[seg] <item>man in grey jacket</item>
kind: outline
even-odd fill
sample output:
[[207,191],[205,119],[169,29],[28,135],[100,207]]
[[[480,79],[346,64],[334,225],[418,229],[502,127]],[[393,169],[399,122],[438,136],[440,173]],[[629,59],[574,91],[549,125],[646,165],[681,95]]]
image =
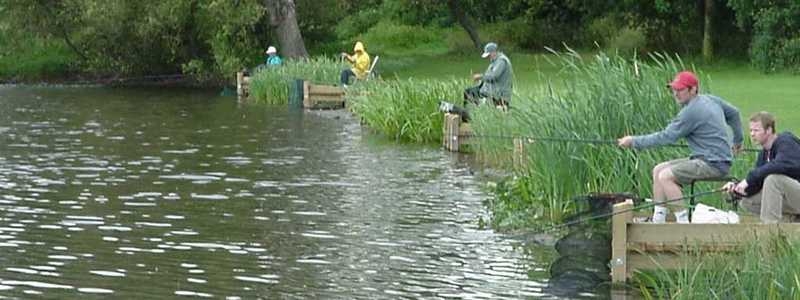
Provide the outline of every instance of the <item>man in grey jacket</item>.
[[477,104],[481,104],[481,99],[492,100],[494,105],[503,108],[507,108],[510,102],[513,91],[513,70],[512,65],[508,57],[503,53],[498,51],[498,44],[491,42],[485,45],[482,57],[490,59],[490,64],[487,69],[483,74],[473,74],[473,81],[480,81],[479,85],[466,89],[464,93],[464,100]]
[[490,59],[490,64],[487,69],[483,74],[473,74],[472,79],[481,83],[476,86],[465,89],[463,96],[464,100],[463,106],[458,106],[446,101],[440,101],[439,110],[443,112],[452,113],[460,115],[463,122],[469,122],[470,118],[469,112],[467,109],[467,104],[472,103],[476,105],[480,105],[491,100],[496,107],[504,110],[508,109],[513,91],[513,69],[510,61],[504,53],[498,51],[497,43],[491,42],[485,45],[482,57]]
[[[682,198],[681,185],[688,184],[695,180],[704,179],[721,178],[728,174],[733,158],[733,152],[741,149],[743,138],[740,118],[738,109],[722,99],[712,95],[698,94],[699,84],[697,77],[692,72],[684,71],[678,73],[673,81],[668,85],[672,90],[674,98],[682,107],[679,113],[664,130],[647,135],[635,136],[626,136],[618,139],[618,145],[627,148],[641,149],[671,144],[685,137],[692,153],[690,157],[660,163],[653,168],[653,199],[656,204],[652,219],[654,223],[664,223],[669,210],[664,204],[665,200]],[[678,223],[688,223],[688,210],[672,205]],[[728,135],[727,126],[733,130],[733,143]]]

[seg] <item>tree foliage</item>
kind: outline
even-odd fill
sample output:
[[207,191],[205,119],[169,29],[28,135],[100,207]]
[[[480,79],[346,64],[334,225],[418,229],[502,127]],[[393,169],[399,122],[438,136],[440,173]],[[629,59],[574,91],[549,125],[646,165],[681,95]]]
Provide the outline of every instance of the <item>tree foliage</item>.
[[[112,0],[0,0],[0,41],[29,36],[59,44],[58,48],[70,51],[75,58],[73,69],[96,74],[156,74],[191,73],[200,76],[218,76],[258,64],[266,47],[272,44],[293,54],[298,45],[281,45],[290,40],[275,33],[278,26],[270,12],[270,3],[293,3],[303,50],[298,56],[304,56],[306,46],[312,54],[336,53],[349,48],[355,40],[370,32],[374,35],[387,24],[396,24],[438,33],[462,30],[468,42],[446,42],[452,46],[474,48],[486,40],[499,41],[504,47],[539,52],[546,46],[559,47],[563,44],[580,48],[594,48],[596,42],[602,47],[643,51],[657,50],[699,56],[706,26],[713,29],[713,39],[706,40],[707,44],[727,55],[749,55],[752,62],[763,70],[798,69],[800,56],[800,3],[796,0],[714,0],[678,1],[658,0],[648,1],[516,0],[498,1],[476,0]],[[704,24],[705,4],[713,4],[713,23]],[[2,51],[25,51],[10,42]],[[748,42],[749,47],[743,47],[743,40]]]
[[117,0],[113,1],[93,0],[70,0],[56,1],[0,0],[0,6],[6,10],[10,27],[28,32],[45,39],[61,39],[70,46],[80,59],[74,63],[82,70],[102,74],[167,74],[187,72],[201,74],[217,74],[228,73],[253,63],[263,50],[264,41],[272,37],[268,31],[255,29],[266,27],[265,10],[258,0],[240,0],[236,1],[216,0],[201,1],[197,0],[164,1],[156,0]]
[[749,52],[752,63],[761,70],[768,72],[783,69],[789,69],[796,73],[800,73],[800,2],[796,0],[729,0],[730,7],[736,11],[737,23],[743,30],[752,31],[752,41]]

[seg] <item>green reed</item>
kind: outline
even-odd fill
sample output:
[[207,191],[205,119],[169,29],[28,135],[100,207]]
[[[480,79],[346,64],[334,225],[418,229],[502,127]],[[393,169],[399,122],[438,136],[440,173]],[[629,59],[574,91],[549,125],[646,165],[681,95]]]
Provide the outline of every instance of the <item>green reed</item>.
[[[490,107],[480,107],[474,110],[472,125],[477,136],[499,135],[603,140],[609,143],[590,143],[538,141],[525,145],[526,165],[514,167],[515,177],[496,189],[498,197],[492,204],[495,214],[494,225],[511,224],[518,226],[542,220],[558,222],[575,208],[570,198],[590,192],[630,192],[650,196],[651,182],[651,168],[660,161],[688,156],[688,149],[663,148],[635,151],[616,147],[615,140],[625,135],[645,134],[662,129],[677,112],[679,107],[665,85],[677,71],[684,69],[681,59],[656,54],[644,60],[598,54],[586,59],[570,51],[565,53],[556,53],[554,62],[562,67],[560,72],[541,88],[527,95],[517,95],[509,112],[502,112]],[[510,165],[513,141],[500,138],[481,138],[475,148],[482,160],[501,165]],[[509,222],[501,217],[520,218],[522,222]]]
[[[780,233],[769,237],[759,237],[753,242],[746,244],[737,251],[722,254],[704,255],[697,253],[683,254],[684,264],[676,270],[667,270],[661,267],[657,270],[638,273],[633,279],[645,299],[800,299],[800,241],[788,238]],[[657,258],[653,258],[657,264]]]
[[316,84],[338,84],[341,70],[349,67],[349,65],[327,57],[319,56],[304,60],[294,60],[286,59],[280,67],[272,67],[258,68],[251,77],[250,88],[251,97],[257,102],[261,103],[281,105],[288,104],[289,90],[289,84],[296,79],[300,79],[307,80]]
[[380,133],[398,140],[416,142],[441,142],[442,135],[443,115],[438,110],[439,101],[443,100],[452,102],[461,99],[463,90],[469,83],[464,80],[419,80],[411,78],[382,81],[369,81],[354,87],[348,91],[348,107],[370,128]]

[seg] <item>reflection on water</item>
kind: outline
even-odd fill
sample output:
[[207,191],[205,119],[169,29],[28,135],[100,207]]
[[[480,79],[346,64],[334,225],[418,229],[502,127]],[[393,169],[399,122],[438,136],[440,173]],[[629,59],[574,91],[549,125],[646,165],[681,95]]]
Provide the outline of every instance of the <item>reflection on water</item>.
[[482,185],[457,158],[434,147],[400,145],[365,136],[357,122],[344,112],[297,112],[277,107],[238,106],[233,99],[193,91],[139,90],[0,88],[0,294],[18,297],[72,298],[76,297],[155,298],[185,297],[241,299],[266,298],[452,298],[456,299],[541,298],[546,266],[496,233],[478,227],[476,220],[484,214]]

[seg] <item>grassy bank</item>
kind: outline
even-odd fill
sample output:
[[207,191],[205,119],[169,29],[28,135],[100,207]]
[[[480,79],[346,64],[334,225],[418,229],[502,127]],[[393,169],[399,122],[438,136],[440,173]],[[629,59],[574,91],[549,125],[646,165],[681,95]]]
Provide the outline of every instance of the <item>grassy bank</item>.
[[[650,132],[659,129],[673,117],[678,107],[663,84],[676,71],[684,68],[679,60],[667,56],[639,61],[616,56],[599,55],[582,57],[574,53],[565,53],[554,57],[561,73],[551,85],[560,87],[542,86],[512,102],[514,109],[506,114],[485,106],[476,112],[472,125],[477,135],[489,135],[497,133],[514,136],[532,137],[532,142],[525,146],[527,162],[524,167],[516,169],[516,178],[499,186],[497,199],[492,202],[495,225],[501,227],[529,226],[539,223],[559,222],[574,209],[571,199],[575,196],[592,192],[631,192],[641,195],[649,195],[651,183],[650,168],[660,161],[682,156],[683,148],[663,148],[640,151],[623,150],[614,144],[615,138],[629,134]],[[477,145],[477,151],[485,161],[501,162],[510,155],[511,142],[503,139],[484,139]],[[588,143],[552,141],[546,138],[605,141]]]
[[685,255],[685,264],[677,270],[668,271],[663,269],[653,272],[641,273],[634,276],[635,282],[645,299],[796,299],[800,298],[800,248],[800,242],[778,234],[778,236],[762,237],[735,252],[713,255],[703,255],[691,254]]
[[[488,135],[547,136],[612,140],[625,134],[644,134],[662,129],[674,115],[678,108],[664,84],[680,69],[693,69],[700,72],[702,89],[720,96],[740,108],[745,136],[748,116],[760,110],[772,111],[778,118],[778,129],[797,131],[800,127],[800,111],[790,109],[792,99],[800,98],[800,91],[794,87],[799,77],[788,74],[763,74],[751,68],[745,63],[728,62],[715,65],[695,66],[688,63],[641,61],[652,65],[642,68],[648,73],[658,69],[657,74],[643,81],[635,78],[632,61],[620,62],[612,59],[613,69],[575,65],[551,55],[510,53],[516,75],[514,109],[509,114],[500,114],[492,109],[479,109],[474,115],[473,127],[479,134]],[[533,166],[519,171],[514,177],[496,187],[497,198],[492,204],[496,227],[522,227],[541,220],[555,221],[571,210],[570,195],[589,191],[634,192],[646,197],[650,195],[650,170],[658,161],[686,156],[689,149],[664,149],[629,152],[605,146],[562,143],[538,143],[528,148],[528,156]],[[437,63],[446,57],[415,57],[385,71],[398,76],[433,79],[464,78],[473,72],[481,72],[487,61],[475,56],[446,56],[448,64]],[[508,164],[513,144],[509,141],[487,140],[480,143],[478,154],[495,163]],[[742,179],[752,166],[756,153],[746,153],[737,157],[731,175]],[[720,196],[707,196],[701,201],[720,207]],[[698,185],[699,192],[717,187],[714,182]],[[583,62],[589,61],[594,54],[583,54]],[[567,158],[565,153],[577,153]],[[747,138],[746,145],[752,147]]]
[[[795,77],[788,75],[762,75],[744,66],[712,67],[707,71],[687,64],[674,57],[656,56],[644,58],[622,57],[600,53],[579,55],[573,51],[555,55],[511,54],[516,77],[513,109],[506,114],[489,107],[480,107],[473,110],[473,128],[478,137],[474,149],[481,160],[497,167],[509,167],[512,148],[511,140],[498,136],[548,137],[605,141],[609,143],[535,142],[526,146],[527,163],[524,168],[514,168],[514,176],[496,186],[496,199],[490,203],[494,215],[493,224],[500,229],[558,222],[574,209],[570,200],[573,196],[590,192],[631,192],[647,197],[651,194],[651,168],[659,162],[688,155],[688,149],[670,147],[639,151],[622,150],[612,144],[615,139],[626,134],[645,134],[662,129],[679,109],[665,85],[678,70],[695,69],[702,75],[702,89],[719,95],[740,107],[746,131],[746,117],[762,108],[776,112],[781,128],[794,129],[800,124],[800,113],[783,108],[799,93],[792,86]],[[429,57],[381,58],[383,80],[363,82],[348,90],[349,105],[368,127],[391,138],[415,142],[438,142],[441,137],[441,115],[437,110],[438,100],[459,101],[462,89],[472,84],[466,80],[469,74],[482,71],[487,61],[471,55],[447,57],[448,64],[441,63],[446,57]],[[282,68],[266,70],[254,75],[253,94],[259,101],[284,105],[288,97],[287,78],[309,78],[316,82],[333,84],[344,65],[320,57],[307,62],[291,62]],[[731,175],[743,178],[756,156],[752,152],[737,158]],[[702,199],[707,203],[720,207],[720,197]],[[697,188],[701,191],[716,187],[713,182]],[[771,88],[751,88],[751,86],[767,86]]]
[[438,110],[439,100],[461,99],[461,88],[467,84],[466,80],[460,80],[450,79],[446,80],[416,79],[411,78],[391,80],[365,82],[348,91],[350,96],[349,105],[352,111],[360,117],[368,127],[397,140],[427,143],[437,143],[441,141],[443,120],[442,115]]

